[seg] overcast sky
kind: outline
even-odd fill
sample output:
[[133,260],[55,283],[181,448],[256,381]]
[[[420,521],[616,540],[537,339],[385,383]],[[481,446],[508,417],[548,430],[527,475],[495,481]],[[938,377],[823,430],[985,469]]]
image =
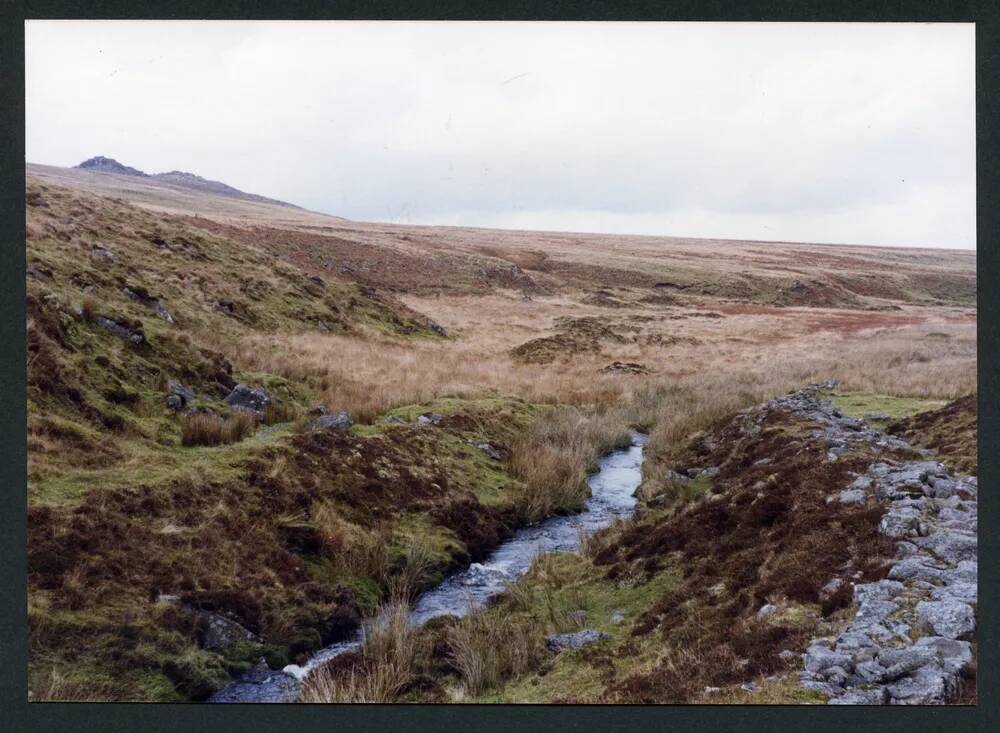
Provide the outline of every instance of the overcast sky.
[[100,153],[149,172],[184,170],[327,213],[363,220],[709,237],[975,248],[974,30],[972,25],[907,24],[519,23],[341,23],[28,21],[26,29],[26,148],[29,162],[68,166]]

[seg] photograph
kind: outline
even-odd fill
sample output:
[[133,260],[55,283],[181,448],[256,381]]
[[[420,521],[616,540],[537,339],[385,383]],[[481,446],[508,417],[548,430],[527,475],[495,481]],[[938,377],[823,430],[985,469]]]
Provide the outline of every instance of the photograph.
[[970,22],[777,22],[27,19],[24,23],[24,311],[26,398],[26,490],[27,708],[56,702],[230,704],[849,706],[977,706],[978,563],[976,25]]

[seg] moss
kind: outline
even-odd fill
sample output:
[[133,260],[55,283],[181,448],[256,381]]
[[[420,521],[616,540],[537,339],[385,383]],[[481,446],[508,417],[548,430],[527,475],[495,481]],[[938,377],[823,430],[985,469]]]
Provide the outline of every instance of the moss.
[[225,685],[230,679],[224,661],[217,655],[206,652],[192,650],[178,657],[167,658],[163,662],[163,672],[184,696],[193,700],[203,700]]

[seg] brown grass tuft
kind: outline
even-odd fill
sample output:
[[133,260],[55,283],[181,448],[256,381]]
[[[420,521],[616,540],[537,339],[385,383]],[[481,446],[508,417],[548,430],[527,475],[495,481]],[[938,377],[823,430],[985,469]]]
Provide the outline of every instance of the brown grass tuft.
[[257,424],[255,417],[246,413],[236,413],[226,418],[209,413],[196,413],[181,417],[181,442],[183,446],[212,446],[235,443],[242,440],[253,433]]

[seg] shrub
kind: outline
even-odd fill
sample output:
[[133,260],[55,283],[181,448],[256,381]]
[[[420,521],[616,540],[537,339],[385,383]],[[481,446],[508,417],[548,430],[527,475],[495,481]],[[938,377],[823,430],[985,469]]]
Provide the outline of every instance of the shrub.
[[181,417],[181,441],[183,446],[196,446],[200,445],[209,446],[239,442],[252,433],[256,427],[256,418],[248,413],[236,413],[224,419],[217,415],[210,413],[196,413]]

